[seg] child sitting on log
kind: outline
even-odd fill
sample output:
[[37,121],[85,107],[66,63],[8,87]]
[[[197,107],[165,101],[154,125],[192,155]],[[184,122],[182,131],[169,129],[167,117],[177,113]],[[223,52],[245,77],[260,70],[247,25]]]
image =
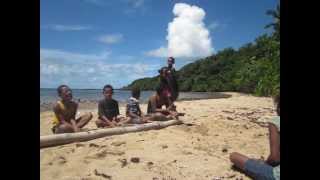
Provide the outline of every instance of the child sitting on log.
[[96,124],[98,128],[102,127],[115,127],[119,123],[122,118],[118,118],[117,116],[119,115],[119,109],[118,102],[112,98],[113,92],[113,87],[110,85],[105,85],[103,89],[103,91],[104,99],[99,101],[98,106],[98,119],[96,122]]
[[53,126],[52,131],[54,133],[68,133],[79,132],[81,128],[85,126],[92,118],[92,114],[88,113],[83,115],[78,118],[76,118],[77,108],[78,110],[78,104],[74,101],[71,99],[73,98],[71,89],[66,85],[60,85],[57,89],[58,95],[62,99],[56,102],[58,103],[54,106],[53,110],[55,115],[53,122]]
[[274,100],[276,104],[276,108],[278,116],[272,119],[272,120],[269,124],[269,130],[270,150],[270,154],[266,161],[258,160],[249,158],[246,156],[235,152],[230,155],[230,159],[233,164],[238,168],[243,171],[247,174],[255,179],[260,180],[280,180],[280,95],[277,95]]

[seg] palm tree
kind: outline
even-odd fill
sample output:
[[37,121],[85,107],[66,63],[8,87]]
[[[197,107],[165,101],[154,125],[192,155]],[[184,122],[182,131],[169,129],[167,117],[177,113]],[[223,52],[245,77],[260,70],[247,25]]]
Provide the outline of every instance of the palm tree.
[[276,10],[269,10],[265,13],[268,15],[273,17],[274,21],[274,22],[269,24],[264,27],[267,28],[273,27],[273,28],[275,32],[276,37],[280,38],[280,5],[278,4],[276,8]]

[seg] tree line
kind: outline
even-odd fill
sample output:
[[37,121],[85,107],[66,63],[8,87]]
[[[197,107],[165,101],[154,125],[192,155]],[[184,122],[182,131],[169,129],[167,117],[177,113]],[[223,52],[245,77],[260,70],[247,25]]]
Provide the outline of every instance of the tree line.
[[[229,91],[234,91],[248,93],[252,93],[261,96],[271,96],[279,93],[280,87],[280,6],[278,5],[276,9],[267,11],[267,15],[271,15],[275,20],[264,28],[273,28],[273,32],[270,34],[264,34],[256,38],[254,42],[243,45],[239,49],[227,48],[218,52],[214,55],[201,59],[186,65],[176,72],[177,79],[180,91],[196,91],[205,92],[212,91],[216,92]],[[134,87],[138,87],[142,90],[154,90],[157,86],[159,82],[159,76],[154,77],[138,79],[122,89],[130,89]]]

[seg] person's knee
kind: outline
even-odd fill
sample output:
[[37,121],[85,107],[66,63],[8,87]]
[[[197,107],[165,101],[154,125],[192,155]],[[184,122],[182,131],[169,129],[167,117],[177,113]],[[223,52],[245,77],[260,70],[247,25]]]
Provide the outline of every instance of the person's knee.
[[93,118],[93,114],[90,112],[88,113],[87,113],[82,117],[84,117],[89,120],[91,120]]
[[64,124],[61,124],[61,126],[60,124],[58,128],[57,126],[56,133],[69,133],[74,132],[73,129],[68,126]]
[[88,117],[90,121],[93,117],[93,114],[90,112],[89,111],[88,116]]
[[95,121],[96,126],[99,128],[99,127],[103,127],[107,125],[101,120],[99,119]]
[[159,118],[164,117],[165,117],[165,115],[159,112],[156,113],[155,114],[154,112],[153,117],[157,118],[161,117]]
[[101,119],[100,121],[99,119],[95,121],[95,123],[97,126],[101,124]]

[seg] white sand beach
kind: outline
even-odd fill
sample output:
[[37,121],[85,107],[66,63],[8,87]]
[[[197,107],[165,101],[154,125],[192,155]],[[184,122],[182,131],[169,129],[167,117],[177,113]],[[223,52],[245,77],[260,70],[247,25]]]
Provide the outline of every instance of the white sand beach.
[[[275,115],[272,99],[236,93],[225,93],[233,96],[229,98],[212,99],[176,102],[177,110],[186,114],[182,119],[185,124],[170,127],[163,129],[146,131],[106,137],[85,142],[74,143],[60,146],[40,149],[40,177],[44,180],[90,180],[101,179],[124,180],[137,180],[141,179],[152,180],[181,180],[185,179],[189,180],[238,179],[251,179],[239,172],[232,169],[229,159],[229,153],[236,151],[254,158],[267,158],[269,152],[268,129],[260,126],[255,121],[262,117],[267,118]],[[53,116],[53,111],[40,112],[40,135],[51,134],[51,120]],[[86,112],[92,112],[95,116],[86,128],[91,129],[96,129],[94,121],[97,117],[97,108],[84,108],[80,106],[80,114]],[[125,106],[120,106],[120,114],[125,115]],[[142,110],[146,113],[146,104],[142,104]],[[139,162],[132,162],[131,158],[139,158]]]

